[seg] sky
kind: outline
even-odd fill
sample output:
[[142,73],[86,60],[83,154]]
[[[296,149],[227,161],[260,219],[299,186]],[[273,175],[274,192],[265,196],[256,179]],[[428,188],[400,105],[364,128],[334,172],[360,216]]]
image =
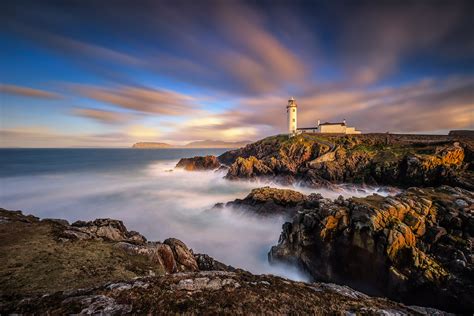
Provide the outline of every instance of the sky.
[[177,144],[206,139],[230,141],[255,140],[267,136],[286,132],[286,102],[293,95],[298,105],[298,127],[312,127],[318,122],[346,120],[348,124],[366,132],[435,133],[444,134],[453,129],[474,129],[474,1],[233,1],[165,1],[123,0],[107,1],[85,0],[42,1],[2,0],[0,7],[0,147],[128,147],[138,141],[160,141]]

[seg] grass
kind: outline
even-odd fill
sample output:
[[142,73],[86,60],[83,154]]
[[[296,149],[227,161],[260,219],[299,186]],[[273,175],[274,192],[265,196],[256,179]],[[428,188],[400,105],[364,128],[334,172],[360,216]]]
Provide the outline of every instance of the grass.
[[13,221],[0,224],[0,275],[0,294],[5,295],[16,295],[20,293],[23,295],[44,293],[75,288],[89,287],[103,282],[126,279],[148,274],[150,270],[157,274],[163,273],[144,256],[130,256],[122,250],[115,248],[112,243],[101,241],[90,241],[64,242],[56,241],[54,237],[54,224],[41,222],[31,223]]

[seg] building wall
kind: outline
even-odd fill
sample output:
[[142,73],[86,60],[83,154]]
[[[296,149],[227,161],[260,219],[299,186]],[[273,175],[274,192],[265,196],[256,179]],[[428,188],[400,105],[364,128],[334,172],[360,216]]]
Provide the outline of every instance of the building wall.
[[361,132],[357,130],[353,127],[346,127],[346,134],[361,134]]
[[346,127],[342,125],[320,125],[320,132],[323,133],[346,133]]
[[350,127],[342,125],[320,125],[319,128],[319,132],[322,133],[329,133],[348,134],[361,134],[361,132],[357,130],[353,127]]
[[297,107],[295,106],[289,106],[287,109],[288,129],[289,134],[296,133],[297,127]]

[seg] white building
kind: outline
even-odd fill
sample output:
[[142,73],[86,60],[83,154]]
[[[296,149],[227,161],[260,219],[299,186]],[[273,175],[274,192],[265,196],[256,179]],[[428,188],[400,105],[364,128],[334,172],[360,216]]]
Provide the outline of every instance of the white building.
[[316,133],[322,133],[345,134],[361,134],[361,131],[355,129],[355,127],[350,127],[346,125],[346,121],[345,119],[341,122],[334,123],[326,122],[321,124],[319,120],[318,121],[317,126],[313,127],[303,128],[297,128],[297,105],[295,100],[292,96],[288,101],[286,108],[287,112],[288,134],[293,135],[306,131]]
[[286,107],[287,111],[287,115],[288,129],[289,134],[296,134],[297,130],[297,105],[295,100],[292,96],[288,101],[288,105]]
[[350,127],[346,125],[346,120],[343,120],[343,122],[339,122],[335,123],[326,122],[321,124],[318,120],[317,132],[322,133],[327,133],[348,134],[361,134],[361,131],[355,129],[355,127]]

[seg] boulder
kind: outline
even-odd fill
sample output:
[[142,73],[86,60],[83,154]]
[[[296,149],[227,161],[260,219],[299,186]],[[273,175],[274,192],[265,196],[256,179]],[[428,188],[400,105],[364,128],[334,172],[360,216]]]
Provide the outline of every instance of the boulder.
[[219,168],[221,165],[219,161],[216,156],[209,155],[204,157],[200,156],[196,156],[191,158],[184,158],[180,159],[175,168],[182,168],[188,171],[192,171],[213,170]]
[[[226,203],[226,207],[230,207],[262,216],[284,215],[291,218],[296,213],[306,207],[310,207],[322,199],[322,195],[312,194],[308,196],[293,190],[272,188],[267,186],[267,187],[253,189],[244,199],[239,199]],[[215,208],[221,208],[222,204],[216,204]]]

